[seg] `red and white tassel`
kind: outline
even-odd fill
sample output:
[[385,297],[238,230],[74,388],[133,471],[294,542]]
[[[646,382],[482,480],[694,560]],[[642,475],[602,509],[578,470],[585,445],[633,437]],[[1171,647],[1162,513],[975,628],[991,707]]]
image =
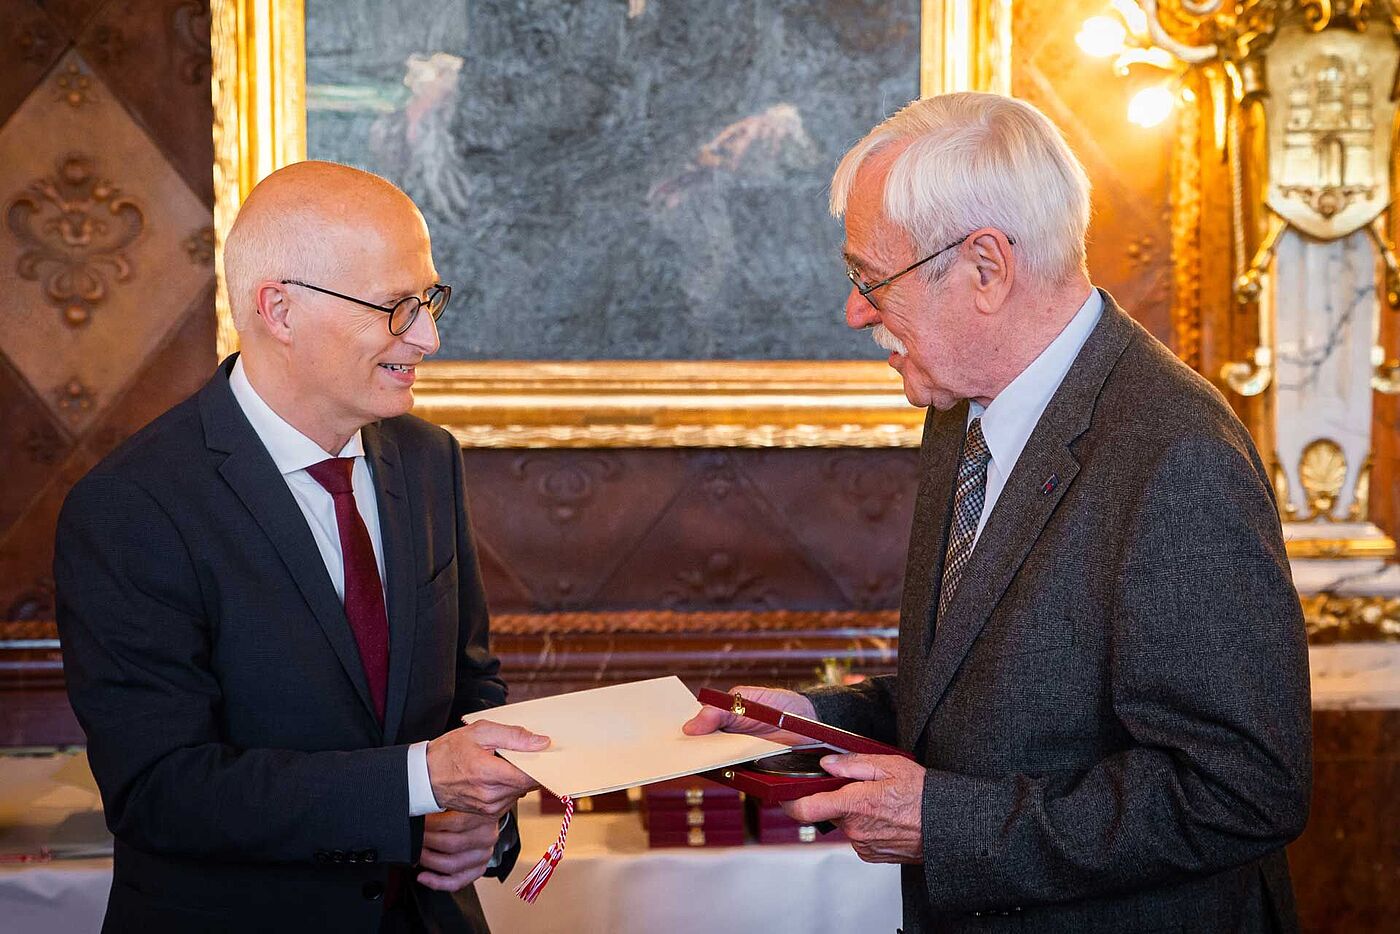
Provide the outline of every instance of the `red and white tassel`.
[[563,857],[568,832],[574,809],[574,800],[567,795],[559,798],[564,807],[563,819],[557,839],[537,862],[530,872],[515,890],[515,894],[527,903],[533,903],[550,879],[555,869]]

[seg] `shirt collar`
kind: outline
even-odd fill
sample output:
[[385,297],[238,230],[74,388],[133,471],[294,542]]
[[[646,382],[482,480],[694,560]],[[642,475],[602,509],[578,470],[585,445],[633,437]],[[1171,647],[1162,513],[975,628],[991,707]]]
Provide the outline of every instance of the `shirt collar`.
[[1008,475],[1049,403],[1101,316],[1104,302],[1098,290],[1094,287],[1081,308],[1055,339],[986,407],[970,402],[968,420],[980,417],[982,431],[993,461],[1003,476]]
[[[235,361],[229,377],[229,384],[235,398],[256,433],[268,451],[281,475],[288,475],[325,460],[330,456],[317,444],[278,415],[258,394],[247,377],[241,357]],[[364,454],[361,432],[357,430],[339,453],[338,457],[358,457]]]

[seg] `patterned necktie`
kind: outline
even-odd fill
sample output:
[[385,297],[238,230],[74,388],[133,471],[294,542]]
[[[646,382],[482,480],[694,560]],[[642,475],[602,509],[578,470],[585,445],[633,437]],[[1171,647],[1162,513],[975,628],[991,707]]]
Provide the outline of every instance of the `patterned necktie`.
[[381,723],[384,717],[388,669],[388,622],[380,576],[369,532],[356,506],[351,479],[355,458],[330,458],[305,469],[333,498],[344,569],[344,606],[347,618],[357,643],[370,694]]
[[941,620],[970,558],[985,499],[987,470],[991,455],[982,431],[979,417],[972,420],[968,426],[957,471],[953,516],[945,562],[938,607],[938,619]]

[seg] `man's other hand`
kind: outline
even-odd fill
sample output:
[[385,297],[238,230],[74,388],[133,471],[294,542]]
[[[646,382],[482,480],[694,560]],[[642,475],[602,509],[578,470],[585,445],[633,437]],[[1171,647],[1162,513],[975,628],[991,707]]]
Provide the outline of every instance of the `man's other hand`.
[[447,811],[427,815],[419,865],[424,870],[417,875],[417,881],[428,888],[440,891],[455,892],[471,884],[484,873],[495,849],[499,833],[500,819],[477,814]]

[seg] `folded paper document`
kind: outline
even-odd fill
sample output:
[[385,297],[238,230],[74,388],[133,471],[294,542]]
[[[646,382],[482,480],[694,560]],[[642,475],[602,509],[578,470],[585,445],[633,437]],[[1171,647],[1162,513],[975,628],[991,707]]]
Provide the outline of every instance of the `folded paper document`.
[[680,727],[700,710],[701,705],[678,677],[672,676],[526,701],[482,711],[463,718],[468,723],[484,720],[523,727],[551,738],[551,746],[538,752],[499,750],[499,754],[556,796],[574,798],[619,790],[728,766],[786,750],[788,746],[753,736],[723,733],[687,737]]

